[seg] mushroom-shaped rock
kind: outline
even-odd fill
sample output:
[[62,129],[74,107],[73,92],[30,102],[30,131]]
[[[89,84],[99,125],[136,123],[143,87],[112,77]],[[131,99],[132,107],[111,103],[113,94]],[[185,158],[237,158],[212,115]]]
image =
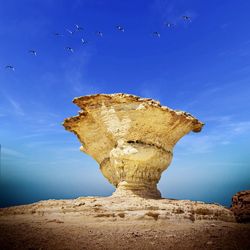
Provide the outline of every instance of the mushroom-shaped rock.
[[80,115],[65,119],[63,124],[65,129],[75,133],[82,144],[80,150],[90,155],[97,161],[104,176],[117,188],[113,195],[133,195],[151,198],[160,198],[161,195],[157,188],[157,183],[160,181],[161,173],[170,165],[173,155],[172,151],[174,146],[180,138],[191,131],[197,132],[201,131],[203,124],[191,115],[185,112],[173,110],[167,107],[160,105],[157,101],[127,94],[98,94],[75,98],[73,102],[81,108]]

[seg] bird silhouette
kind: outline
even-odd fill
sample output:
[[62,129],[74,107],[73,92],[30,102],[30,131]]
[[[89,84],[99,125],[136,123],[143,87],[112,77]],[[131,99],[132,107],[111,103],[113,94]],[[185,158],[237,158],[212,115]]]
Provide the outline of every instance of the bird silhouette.
[[73,35],[74,31],[72,31],[68,29],[65,30],[72,35]]
[[170,22],[166,22],[165,25],[166,27],[170,28],[175,27],[175,24]]
[[61,36],[65,36],[63,34],[56,32],[53,34],[58,37]]
[[34,50],[29,50],[28,52],[33,55],[36,56],[37,56],[37,52]]
[[101,37],[103,36],[103,33],[101,31],[97,31],[96,34]]
[[160,33],[156,31],[152,33],[153,35],[154,36],[155,36],[159,38],[160,38]]
[[74,52],[73,48],[69,47],[65,47],[66,50],[72,53]]
[[82,44],[87,44],[88,42],[82,38],[81,39]]
[[11,65],[6,65],[5,68],[8,69],[12,69],[10,70],[15,71],[15,68]]
[[82,31],[83,29],[84,28],[76,24],[75,25],[77,31]]
[[125,31],[123,27],[119,25],[116,26],[116,27],[118,31],[124,32]]
[[191,17],[189,16],[184,15],[184,16],[181,17],[186,21],[192,22],[191,21]]

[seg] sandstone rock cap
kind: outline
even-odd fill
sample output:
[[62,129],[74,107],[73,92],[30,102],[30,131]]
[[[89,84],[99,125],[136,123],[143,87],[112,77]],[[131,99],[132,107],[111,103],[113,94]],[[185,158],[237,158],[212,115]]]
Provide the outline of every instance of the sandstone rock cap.
[[168,166],[172,159],[172,149],[179,139],[191,131],[196,132],[200,132],[204,124],[188,113],[181,111],[175,111],[165,106],[161,106],[159,102],[148,98],[142,98],[133,95],[117,93],[119,94],[100,94],[78,97],[72,101],[82,109],[77,116],[65,119],[63,124],[66,129],[75,133],[82,144],[80,149],[84,152],[92,156],[100,165],[101,170],[105,177],[116,187],[120,187],[117,193],[120,194],[128,193],[129,189],[134,194],[142,194],[154,197],[160,197],[160,194],[156,187],[162,173]]

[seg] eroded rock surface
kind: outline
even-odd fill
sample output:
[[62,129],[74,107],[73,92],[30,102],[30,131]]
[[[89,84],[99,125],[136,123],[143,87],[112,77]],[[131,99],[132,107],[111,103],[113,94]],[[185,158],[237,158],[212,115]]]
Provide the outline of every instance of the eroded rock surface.
[[73,102],[82,109],[77,116],[65,119],[63,124],[66,129],[76,134],[82,145],[80,149],[84,152],[92,156],[99,164],[103,174],[117,189],[114,196],[137,196],[153,198],[159,198],[161,195],[157,188],[157,184],[160,179],[162,172],[168,167],[171,162],[173,155],[172,151],[174,146],[180,138],[191,131],[198,132],[202,129],[203,124],[191,115],[185,112],[179,111],[175,111],[167,107],[159,105],[160,103],[151,99],[141,98],[137,96],[124,94],[96,94],[98,95],[85,96],[73,99]]
[[203,202],[198,202],[187,200],[159,199],[147,199],[136,197],[110,196],[112,197],[82,197],[71,200],[53,200],[41,201],[33,204],[0,209],[0,219],[9,216],[30,214],[45,217],[51,215],[56,215],[59,220],[63,220],[63,218],[71,215],[76,217],[80,217],[85,220],[91,220],[101,218],[114,220],[114,218],[118,219],[135,220],[159,220],[180,222],[183,221],[187,221],[191,222],[205,220],[215,220],[229,222],[236,222],[233,214],[229,209],[217,204],[207,204]]
[[231,209],[234,213],[237,221],[240,222],[250,222],[250,190],[246,190],[236,193],[232,198],[232,204]]

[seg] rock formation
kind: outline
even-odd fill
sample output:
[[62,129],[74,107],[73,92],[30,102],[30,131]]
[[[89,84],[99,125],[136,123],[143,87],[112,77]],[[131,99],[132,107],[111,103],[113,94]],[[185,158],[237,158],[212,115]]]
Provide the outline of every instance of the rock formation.
[[236,220],[239,222],[250,222],[250,190],[245,190],[247,191],[242,191],[235,194],[232,198],[232,202],[231,211],[233,211],[235,215]]
[[104,176],[117,188],[114,194],[115,196],[126,195],[135,195],[143,197],[159,198],[161,195],[157,188],[157,184],[160,179],[162,172],[168,167],[171,162],[173,154],[173,148],[179,139],[191,131],[197,132],[201,131],[203,124],[191,115],[185,112],[179,111],[175,111],[165,106],[161,106],[159,102],[153,100],[126,94],[99,94],[75,98],[73,102],[82,109],[77,116],[65,119],[63,124],[66,129],[76,134],[82,145],[80,150],[90,155],[97,161]]

